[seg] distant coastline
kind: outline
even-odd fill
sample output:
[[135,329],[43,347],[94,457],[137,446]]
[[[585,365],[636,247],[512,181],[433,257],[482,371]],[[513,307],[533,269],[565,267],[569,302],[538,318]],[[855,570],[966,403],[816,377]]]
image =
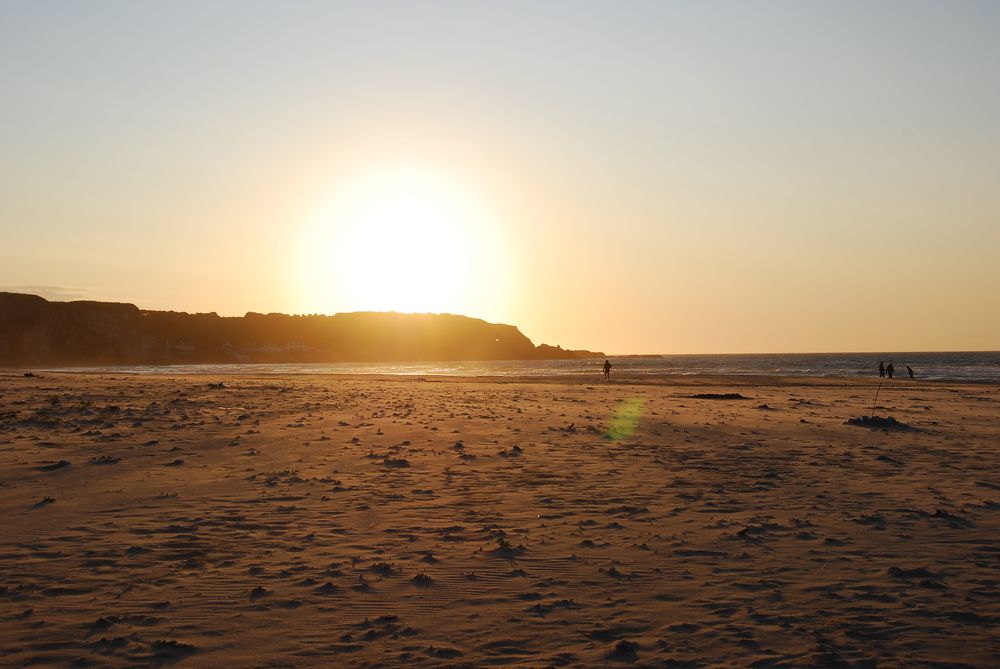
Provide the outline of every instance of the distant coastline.
[[397,362],[479,360],[561,360],[603,357],[602,352],[566,349],[545,344],[535,345],[513,325],[495,324],[465,316],[446,314],[403,314],[391,312],[361,312],[326,315],[247,314],[241,317],[222,317],[217,314],[143,310],[132,304],[89,301],[53,302],[36,295],[0,292],[0,365],[13,367],[36,366],[106,366],[283,363]]

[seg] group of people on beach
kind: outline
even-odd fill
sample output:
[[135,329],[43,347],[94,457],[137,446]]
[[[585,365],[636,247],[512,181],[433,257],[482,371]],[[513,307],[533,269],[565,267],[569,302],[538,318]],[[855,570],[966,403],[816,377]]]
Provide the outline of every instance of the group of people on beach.
[[[890,378],[894,378],[895,369],[893,363],[890,361],[887,366],[884,361],[880,361],[878,367],[879,377],[882,378],[886,377]],[[909,366],[905,366],[910,379],[914,379],[914,370]]]
[[[894,378],[895,369],[891,360],[887,366],[884,361],[880,361],[878,365],[879,378]],[[610,361],[606,359],[603,366],[603,374],[605,379],[609,380],[612,367]],[[914,370],[907,364],[906,369],[910,379],[914,379]]]

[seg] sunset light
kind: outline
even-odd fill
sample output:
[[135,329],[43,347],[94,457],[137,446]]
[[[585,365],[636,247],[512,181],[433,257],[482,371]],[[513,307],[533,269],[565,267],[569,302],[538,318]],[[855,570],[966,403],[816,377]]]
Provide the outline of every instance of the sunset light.
[[453,181],[433,171],[405,168],[372,173],[340,186],[315,212],[302,233],[298,265],[300,285],[306,310],[328,312],[372,310],[408,312],[477,313],[477,304],[502,302],[506,296],[507,269],[504,243],[488,210],[476,196]]
[[1000,1],[934,2],[408,0],[89,2],[3,0],[0,4],[0,650],[0,667],[411,669],[474,667],[827,667],[1000,668],[1000,57]]

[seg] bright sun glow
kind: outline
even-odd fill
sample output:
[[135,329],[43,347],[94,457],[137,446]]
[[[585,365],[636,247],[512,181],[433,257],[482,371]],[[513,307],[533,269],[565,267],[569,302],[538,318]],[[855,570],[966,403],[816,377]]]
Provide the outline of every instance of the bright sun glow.
[[306,310],[325,313],[356,311],[446,312],[491,317],[504,309],[502,304],[507,294],[506,253],[495,224],[486,208],[470,191],[435,173],[409,169],[373,174],[343,185],[317,212],[304,231],[298,267]]

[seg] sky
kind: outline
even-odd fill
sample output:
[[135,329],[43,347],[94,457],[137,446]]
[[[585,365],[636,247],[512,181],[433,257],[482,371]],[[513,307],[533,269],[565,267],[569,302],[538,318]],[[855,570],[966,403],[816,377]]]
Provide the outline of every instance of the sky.
[[362,310],[447,311],[516,325],[535,342],[618,353],[1000,350],[1000,2],[692,2],[433,2],[125,2],[0,2],[0,288],[64,299],[126,300],[144,308],[188,311],[322,313]]

